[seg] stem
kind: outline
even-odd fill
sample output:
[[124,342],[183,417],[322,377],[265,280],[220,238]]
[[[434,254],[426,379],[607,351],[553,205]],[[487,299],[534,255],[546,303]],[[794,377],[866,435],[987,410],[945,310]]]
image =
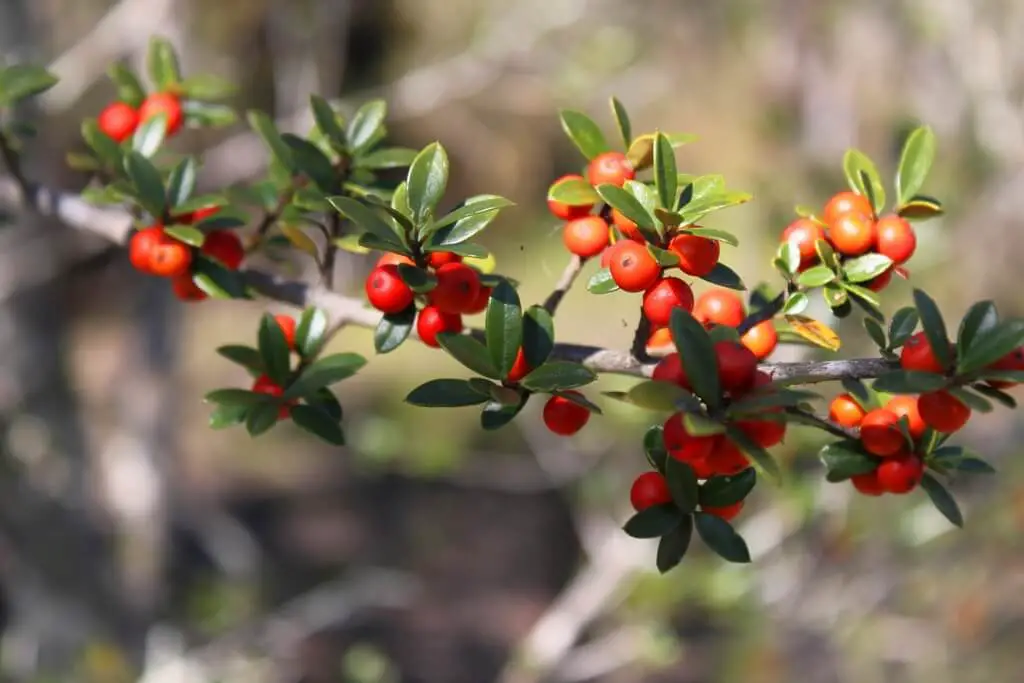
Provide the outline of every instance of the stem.
[[328,238],[323,261],[322,274],[327,289],[333,290],[335,286],[335,267],[338,248],[333,241],[340,237],[341,229],[341,218],[339,214],[331,211],[328,215]]
[[25,176],[22,169],[19,154],[15,151],[7,137],[0,133],[0,157],[20,190],[24,204],[31,207],[35,204],[34,199],[36,188]]
[[557,308],[566,294],[579,276],[583,266],[586,261],[577,255],[572,255],[561,276],[557,282],[554,289],[544,302],[543,306],[551,315],[555,314]]
[[854,439],[858,438],[858,431],[847,429],[827,419],[818,416],[811,412],[801,410],[797,408],[787,408],[787,413],[800,415],[823,430],[837,437],[846,439],[850,438]]

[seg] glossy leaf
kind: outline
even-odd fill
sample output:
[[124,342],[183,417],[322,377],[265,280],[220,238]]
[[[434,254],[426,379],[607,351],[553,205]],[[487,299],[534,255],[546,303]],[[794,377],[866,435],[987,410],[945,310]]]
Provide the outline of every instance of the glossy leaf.
[[477,339],[468,335],[452,333],[441,333],[436,336],[440,346],[457,361],[465,367],[478,374],[493,379],[500,379],[508,374],[499,372],[495,365],[487,348]]
[[891,348],[899,348],[911,337],[920,321],[916,308],[910,307],[903,307],[895,312],[891,319],[889,327],[889,339],[888,346]]
[[386,354],[398,348],[409,336],[414,325],[416,312],[415,306],[410,306],[407,310],[394,314],[384,315],[375,329],[374,336],[374,348],[378,354]]
[[164,234],[193,247],[201,247],[205,239],[205,234],[197,228],[189,225],[175,225],[164,228]]
[[659,538],[667,534],[679,525],[685,514],[671,504],[662,504],[647,508],[633,515],[623,526],[623,531],[632,538],[645,539]]
[[245,422],[248,411],[248,407],[243,405],[230,405],[222,404],[214,407],[209,416],[208,421],[208,426],[214,430],[222,430]]
[[656,380],[643,380],[630,388],[626,395],[628,402],[639,407],[651,410],[664,411],[668,412],[677,410],[676,405],[690,393],[674,383]]
[[833,281],[836,279],[836,273],[824,265],[818,265],[807,269],[798,275],[796,281],[801,287],[810,288],[820,287]]
[[739,275],[728,266],[719,261],[710,272],[700,278],[712,284],[737,291],[745,291],[746,287]]
[[929,126],[920,126],[910,133],[903,145],[895,179],[895,187],[898,201],[901,207],[905,205],[919,192],[922,187],[934,160],[936,151],[936,141],[935,134]]
[[146,93],[136,74],[122,62],[112,62],[107,68],[106,72],[109,78],[116,87],[117,99],[128,104],[133,107],[138,108],[145,99]]
[[339,152],[343,151],[347,144],[347,138],[344,131],[339,123],[337,114],[329,102],[319,95],[313,94],[310,97],[310,104],[316,126],[333,149]]
[[223,357],[232,362],[242,366],[254,374],[259,374],[265,371],[262,357],[257,349],[242,345],[224,345],[217,348],[216,352]]
[[179,63],[173,47],[166,39],[159,37],[152,37],[149,42],[147,51],[146,62],[147,72],[155,87],[160,90],[168,90],[180,83],[182,79]]
[[275,426],[279,420],[279,405],[275,402],[267,401],[254,405],[247,410],[245,422],[246,430],[251,437],[259,436],[265,433]]
[[879,253],[868,253],[849,260],[843,264],[843,270],[847,280],[853,283],[867,282],[882,274],[894,264],[889,257]]
[[638,228],[647,235],[653,236],[653,241],[657,240],[658,235],[654,218],[644,205],[632,194],[625,189],[609,184],[602,184],[596,188],[601,199],[620,212],[627,218],[637,224]]
[[304,358],[312,357],[320,351],[325,339],[328,327],[328,319],[326,313],[318,307],[309,307],[304,309],[297,322],[295,337],[296,350]]
[[957,372],[963,374],[976,372],[994,363],[1024,344],[1024,320],[1016,319],[1001,321],[992,327],[978,332],[971,341],[970,345],[957,365]]
[[160,148],[166,138],[167,132],[167,115],[161,112],[140,123],[133,134],[131,140],[131,146],[132,150],[148,158],[152,157]]
[[880,213],[884,209],[886,198],[885,188],[877,169],[872,160],[861,151],[854,149],[849,149],[844,156],[843,167],[850,188],[869,199],[876,214]]
[[701,506],[720,507],[732,505],[745,499],[753,489],[756,484],[756,469],[748,468],[737,474],[729,476],[715,475],[703,483],[700,488],[699,501]]
[[926,472],[922,478],[921,485],[936,508],[953,525],[962,528],[964,523],[963,516],[956,501],[947,489],[943,486],[941,482],[932,475]]
[[560,117],[562,128],[573,143],[588,161],[600,154],[611,150],[601,130],[596,123],[584,114],[571,110],[560,110]]
[[658,545],[656,556],[656,565],[660,573],[664,574],[680,564],[688,549],[692,538],[693,526],[693,517],[689,515],[684,515],[680,524],[662,537]]
[[669,457],[665,465],[665,477],[675,505],[683,512],[691,512],[697,507],[699,500],[699,487],[695,472],[689,465],[675,458]]
[[555,201],[572,206],[589,206],[595,204],[600,200],[600,196],[591,184],[581,177],[571,177],[554,182],[548,189],[547,199]]
[[878,460],[862,452],[848,442],[840,441],[825,445],[819,452],[819,457],[828,472],[828,482],[838,482],[846,480],[853,476],[864,474],[874,471],[879,464]]
[[493,288],[485,313],[485,328],[486,344],[493,363],[502,376],[506,376],[512,368],[522,343],[522,308],[518,294],[512,285],[506,281],[502,281]]
[[343,216],[350,219],[365,231],[380,240],[385,244],[402,247],[402,242],[400,237],[392,226],[380,215],[379,210],[350,197],[342,196],[334,196],[327,199]]
[[483,404],[489,400],[488,396],[477,391],[471,383],[466,380],[456,379],[435,379],[424,383],[412,390],[407,396],[405,400],[412,405],[424,407],[460,407]]
[[139,202],[145,210],[157,219],[161,218],[166,207],[165,191],[163,181],[157,168],[147,159],[137,152],[128,152],[124,159],[124,167],[129,179],[136,191]]
[[668,455],[664,445],[663,429],[662,425],[652,425],[645,433],[643,439],[643,447],[646,459],[651,466],[657,471],[664,474]]
[[227,388],[210,391],[204,397],[204,402],[222,405],[244,406],[247,407],[269,400],[267,394],[259,393],[249,390],[234,388]]
[[258,330],[258,347],[267,374],[271,380],[282,386],[288,381],[290,373],[290,351],[283,330],[271,314],[264,314],[261,318]]
[[264,142],[270,151],[274,160],[290,173],[294,171],[295,165],[290,147],[286,144],[269,115],[257,110],[249,110],[246,115],[250,126]]
[[939,201],[933,198],[919,195],[912,198],[903,204],[897,211],[898,215],[910,221],[920,220],[924,220],[940,216],[945,213],[943,206]]
[[324,193],[330,193],[338,191],[339,177],[333,166],[331,159],[315,145],[305,139],[289,133],[285,133],[280,137],[288,147],[294,164],[294,170],[300,172],[308,178]]
[[879,348],[883,350],[888,348],[888,344],[885,331],[881,323],[874,319],[866,316],[862,321],[863,326],[871,339]]
[[744,540],[734,529],[730,523],[715,515],[703,512],[696,512],[693,517],[698,534],[707,546],[725,560],[735,563],[749,563],[751,559],[748,547]]
[[171,207],[177,207],[185,202],[191,197],[196,185],[197,165],[195,158],[190,156],[183,159],[172,169],[167,182],[167,204]]
[[446,151],[439,143],[435,142],[426,146],[414,159],[408,171],[407,186],[408,200],[413,220],[418,224],[424,224],[434,213],[446,190],[449,172],[449,163]]
[[654,161],[655,186],[659,199],[659,206],[671,210],[676,208],[676,194],[678,189],[677,168],[674,150],[671,144],[665,136],[659,132],[655,136]]
[[297,405],[290,408],[290,417],[295,424],[304,430],[316,436],[329,444],[341,446],[345,445],[345,438],[340,424],[321,408],[311,405]]
[[718,374],[717,358],[710,338],[701,323],[682,308],[674,308],[671,313],[669,326],[673,340],[694,392],[711,408],[716,408],[721,405],[722,392]]
[[289,399],[310,395],[323,388],[329,387],[354,375],[366,365],[366,359],[359,354],[348,352],[342,352],[320,358],[307,366],[284,392],[284,398]]
[[981,333],[997,326],[999,321],[998,312],[994,302],[990,300],[978,301],[970,307],[962,319],[957,333],[957,355],[959,363],[963,361],[965,352],[971,347],[976,337]]
[[608,268],[601,268],[590,277],[586,286],[587,291],[593,294],[606,294],[620,290],[612,277]]
[[361,105],[351,118],[347,127],[346,133],[351,150],[357,154],[367,149],[381,135],[387,111],[387,106],[384,100],[372,100]]
[[625,147],[628,148],[632,140],[632,129],[630,119],[627,111],[620,101],[614,96],[610,98],[610,105],[616,124]]
[[939,390],[945,387],[949,380],[942,375],[928,372],[909,370],[893,370],[877,378],[873,384],[873,388],[877,391],[889,393],[904,394],[922,393]]
[[918,312],[923,330],[934,354],[944,368],[949,368],[953,361],[947,330],[943,317],[936,303],[922,290],[914,288],[913,293],[914,302]]
[[554,348],[555,338],[553,317],[543,306],[535,305],[526,310],[523,317],[523,341],[522,346],[525,359],[529,367],[538,368],[548,359]]
[[749,460],[771,479],[777,481],[782,477],[777,463],[770,453],[753,440],[744,432],[731,425],[726,432],[729,439],[746,455]]

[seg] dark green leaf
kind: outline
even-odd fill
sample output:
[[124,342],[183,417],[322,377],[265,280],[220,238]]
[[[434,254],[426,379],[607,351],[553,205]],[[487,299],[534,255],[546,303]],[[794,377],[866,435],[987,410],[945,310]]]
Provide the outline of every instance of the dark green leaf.
[[688,550],[692,536],[693,526],[693,516],[685,515],[679,525],[662,537],[658,545],[656,557],[656,565],[660,573],[664,574],[679,565]]
[[558,391],[553,394],[559,396],[588,410],[590,413],[600,415],[603,413],[599,406],[589,400],[580,392],[570,390],[566,391]]
[[717,358],[710,338],[702,324],[682,308],[676,308],[671,311],[670,322],[671,337],[680,355],[681,361],[694,392],[712,409],[721,405],[722,392],[718,374]]
[[315,356],[320,350],[324,342],[328,324],[327,314],[318,307],[308,307],[302,312],[296,327],[295,341],[296,349],[302,358],[309,358]]
[[377,354],[386,354],[398,348],[408,337],[411,332],[415,322],[416,310],[414,304],[404,311],[396,314],[384,315],[376,327],[374,335],[374,346]]
[[740,277],[732,269],[719,261],[709,273],[700,278],[717,286],[744,292],[746,288]]
[[1014,409],[1017,407],[1017,402],[1012,396],[1001,390],[995,388],[983,383],[972,384],[972,389],[998,402],[1007,408]]
[[328,387],[354,375],[366,365],[366,359],[359,354],[348,352],[342,352],[323,357],[307,366],[284,392],[284,398],[288,399],[302,397],[313,394],[320,389]]
[[526,397],[517,405],[509,406],[494,402],[487,404],[481,412],[480,420],[481,426],[484,430],[491,431],[499,429],[510,423],[521,411],[526,402]]
[[477,195],[466,200],[462,206],[437,219],[432,226],[436,229],[455,224],[463,220],[515,205],[509,199],[496,195]]
[[100,131],[96,119],[87,119],[82,124],[81,131],[84,141],[103,163],[112,167],[122,167],[122,151],[119,145],[112,139]]
[[685,514],[671,504],[663,504],[647,508],[633,515],[625,524],[623,528],[626,534],[634,538],[643,539],[659,538],[667,534],[679,525]]
[[42,67],[28,64],[16,64],[0,69],[0,106],[7,106],[50,89],[58,82],[58,78]]
[[873,390],[886,393],[905,394],[923,393],[940,390],[947,385],[948,379],[942,375],[934,373],[919,371],[893,370],[877,378],[873,384]]
[[317,187],[325,193],[337,192],[339,179],[330,159],[318,147],[307,140],[290,133],[284,133],[281,138],[289,148],[294,165],[294,170],[300,172],[313,181]]
[[933,353],[945,369],[951,366],[953,360],[945,322],[937,305],[924,291],[914,288],[913,293],[914,301],[918,312],[923,330],[928,340]]
[[668,455],[664,445],[663,425],[652,425],[645,433],[643,440],[643,447],[645,455],[650,465],[660,473],[664,474]]
[[972,340],[969,348],[964,352],[962,358],[957,365],[957,373],[964,374],[978,371],[994,363],[1024,344],[1024,320],[1013,319],[1000,322],[993,327],[978,332]]
[[251,298],[247,291],[243,275],[238,271],[229,270],[211,258],[203,256],[194,260],[193,271],[193,283],[210,297],[222,299],[246,299]]
[[634,405],[647,409],[661,411],[675,411],[677,403],[689,395],[685,389],[673,383],[656,380],[644,380],[632,386],[627,394],[627,400]]
[[734,341],[739,342],[741,337],[737,329],[735,328],[723,325],[717,325],[709,330],[708,333],[713,343],[717,343],[721,341]]
[[294,423],[306,431],[318,437],[329,444],[341,446],[345,444],[344,434],[338,421],[334,419],[323,409],[310,405],[299,405],[291,407],[290,416]]
[[964,519],[957,503],[948,490],[930,473],[925,473],[920,485],[925,491],[936,508],[955,526],[962,528],[964,523]]
[[499,214],[500,210],[496,209],[475,212],[460,219],[453,224],[442,227],[430,236],[430,247],[441,247],[464,243],[487,228]]
[[866,317],[862,321],[863,326],[872,340],[880,349],[884,349],[888,348],[888,343],[886,339],[886,335],[883,327],[878,321],[872,318]]
[[570,110],[560,110],[560,118],[563,130],[586,159],[590,160],[602,153],[607,152],[610,148],[602,132],[595,122],[585,115],[579,112]]
[[124,159],[125,170],[137,194],[138,199],[143,208],[155,218],[159,219],[163,214],[166,207],[164,186],[159,171],[150,161],[137,152],[129,152]]
[[522,345],[525,359],[529,367],[536,368],[542,365],[549,357],[554,348],[555,338],[553,317],[543,306],[535,305],[526,310],[523,319],[523,341]]
[[777,462],[765,449],[755,442],[744,432],[731,425],[726,432],[728,437],[748,458],[754,464],[773,480],[777,481],[782,477]]
[[267,374],[271,380],[280,385],[284,385],[288,381],[290,373],[290,351],[283,331],[272,315],[264,314],[261,318],[258,333],[258,346]]
[[676,209],[676,194],[678,189],[677,168],[674,150],[670,142],[661,132],[655,134],[654,157],[654,163],[655,185],[661,207],[670,210]]
[[912,307],[902,307],[893,314],[889,327],[889,347],[894,349],[902,346],[912,335],[919,322],[919,317],[916,309]]
[[739,245],[739,240],[731,233],[717,229],[698,227],[686,228],[683,232],[689,234],[706,238],[725,243],[735,247]]
[[899,204],[904,205],[921,189],[933,162],[936,150],[936,142],[934,133],[929,126],[920,126],[910,133],[903,145],[900,159],[895,179],[895,187]]
[[251,128],[257,133],[268,147],[274,159],[286,170],[291,174],[295,169],[295,163],[290,147],[286,144],[271,118],[266,113],[256,110],[249,110],[246,115]]
[[170,207],[178,207],[190,198],[195,188],[197,169],[197,164],[194,157],[185,157],[172,170],[169,177],[167,191],[167,202]]
[[670,456],[666,461],[665,468],[665,477],[674,502],[681,511],[689,513],[696,509],[699,501],[699,487],[695,472],[689,465]]
[[270,430],[279,420],[279,406],[277,402],[271,401],[265,401],[251,407],[247,410],[245,426],[250,436],[255,437],[260,435]]
[[335,395],[329,389],[324,388],[311,395],[306,397],[306,403],[319,408],[325,412],[333,419],[338,422],[342,421],[343,412],[342,407]]
[[873,252],[856,257],[845,262],[843,268],[847,281],[854,283],[867,282],[882,274],[893,265],[893,261],[888,257],[882,254]]
[[967,351],[972,345],[976,337],[982,332],[992,329],[998,324],[999,318],[997,309],[993,301],[989,300],[978,301],[970,307],[962,319],[959,328],[957,338],[957,352],[958,362],[962,362]]
[[139,124],[132,136],[131,143],[131,149],[147,158],[152,157],[160,148],[166,138],[168,117],[163,113],[158,113]]
[[776,388],[769,392],[763,393],[752,393],[742,397],[730,404],[728,412],[732,415],[753,415],[773,407],[794,407],[804,402],[821,398],[818,394],[810,391]]
[[715,475],[701,485],[699,498],[701,506],[714,507],[723,507],[732,505],[745,499],[753,489],[756,483],[756,469],[748,468],[737,474],[730,476]]
[[482,404],[489,400],[488,396],[479,392],[469,381],[460,379],[435,379],[422,384],[410,392],[405,400],[410,404],[423,407],[462,407]]
[[337,114],[328,101],[318,95],[314,94],[309,98],[313,115],[317,128],[323,135],[333,149],[338,152],[344,151],[347,144],[347,138],[339,122]]
[[736,563],[749,563],[751,559],[747,545],[743,538],[736,532],[730,523],[715,515],[703,512],[696,512],[694,516],[696,529],[700,537],[709,548],[725,560]]
[[627,218],[637,224],[637,226],[649,241],[658,241],[658,234],[653,217],[646,207],[629,192],[620,187],[609,184],[602,184],[597,187],[597,192],[604,201],[620,212]]
[[494,379],[502,379],[507,373],[501,374],[496,368],[486,347],[475,338],[468,335],[451,333],[439,333],[436,338],[444,350],[462,365],[476,373]]
[[807,269],[798,275],[796,281],[800,286],[808,288],[814,288],[823,286],[835,280],[837,276],[831,269],[824,265],[818,265]]
[[874,471],[879,464],[878,460],[858,450],[854,444],[842,440],[825,445],[819,452],[819,457],[829,473],[828,480],[832,482],[842,481],[856,475],[864,474]]
[[995,409],[991,402],[969,390],[965,388],[957,387],[951,387],[945,390],[953,396],[958,399],[973,411],[984,413],[992,412]]
[[493,288],[485,313],[485,328],[486,344],[493,363],[502,377],[507,376],[514,364],[522,343],[523,335],[522,308],[518,294],[512,285],[505,280]]
[[117,89],[117,99],[137,108],[141,105],[145,98],[146,93],[136,74],[121,62],[112,62],[108,67],[106,73]]
[[362,203],[355,199],[344,196],[332,196],[327,199],[340,213],[351,220],[368,233],[372,235],[384,244],[389,245],[390,250],[404,249],[401,238],[395,230],[380,214],[381,209]]
[[415,158],[409,168],[406,184],[409,204],[414,222],[422,226],[430,219],[443,196],[448,183],[449,161],[445,150],[439,143],[435,142],[426,146]]
[[363,104],[354,114],[347,127],[347,138],[353,152],[359,153],[367,148],[380,137],[387,111],[387,106],[384,100],[372,100]]
[[254,373],[262,373],[264,370],[263,360],[257,349],[251,347],[240,345],[225,345],[217,348],[216,352],[220,355],[228,360],[244,367]]
[[248,407],[243,405],[232,405],[222,404],[216,406],[210,413],[208,421],[208,426],[212,429],[219,430],[234,426],[245,422],[247,415]]
[[421,293],[425,293],[430,291],[436,287],[437,283],[437,277],[430,271],[408,264],[398,264],[398,271],[401,278],[414,292]]
[[268,400],[268,395],[248,390],[236,388],[226,388],[209,392],[204,397],[204,402],[225,405],[251,406]]
[[181,82],[181,75],[180,68],[174,48],[167,40],[160,37],[152,37],[149,42],[146,61],[148,76],[158,90],[167,90]]

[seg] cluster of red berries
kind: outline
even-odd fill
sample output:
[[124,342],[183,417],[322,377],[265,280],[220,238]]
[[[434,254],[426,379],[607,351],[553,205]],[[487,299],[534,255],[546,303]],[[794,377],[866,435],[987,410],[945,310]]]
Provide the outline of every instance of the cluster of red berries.
[[840,257],[858,257],[872,252],[886,256],[893,262],[892,266],[864,285],[873,291],[880,291],[888,285],[895,270],[910,259],[917,247],[915,231],[907,220],[895,213],[878,217],[867,197],[851,191],[842,191],[833,196],[826,202],[820,217],[802,217],[791,223],[782,233],[782,241],[794,244],[799,251],[801,271],[817,264],[820,258],[816,248],[817,241],[824,239]]
[[[294,318],[287,315],[281,314],[273,317],[282,332],[290,351],[294,352],[296,348],[296,332],[297,324]],[[276,383],[264,373],[255,379],[251,391],[277,397],[284,393],[284,387]],[[290,407],[299,403],[294,400],[281,405],[278,412],[278,420],[288,419],[290,413]]]
[[119,143],[131,137],[135,132],[139,125],[160,114],[166,117],[166,136],[170,137],[181,129],[184,119],[183,108],[179,97],[172,93],[164,92],[156,92],[147,96],[138,108],[122,101],[115,101],[106,106],[98,115],[97,124],[101,132]]
[[[214,230],[206,233],[201,247],[193,247],[175,238],[166,232],[161,222],[136,230],[130,239],[128,249],[130,262],[139,272],[171,279],[172,289],[176,297],[184,301],[200,301],[208,296],[194,283],[192,271],[197,251],[214,259],[230,270],[236,270],[242,263],[245,253],[241,240],[235,232],[228,230]],[[214,206],[196,210],[189,215],[175,217],[178,224],[191,224],[201,221],[217,212],[220,208]]]
[[[673,502],[666,478],[661,473],[654,471],[649,471],[638,476],[634,481],[630,490],[630,501],[634,509],[639,512],[652,507]],[[716,507],[714,506],[701,505],[699,509],[704,512],[715,515],[726,521],[731,521],[740,513],[744,505],[742,500],[730,505]]]

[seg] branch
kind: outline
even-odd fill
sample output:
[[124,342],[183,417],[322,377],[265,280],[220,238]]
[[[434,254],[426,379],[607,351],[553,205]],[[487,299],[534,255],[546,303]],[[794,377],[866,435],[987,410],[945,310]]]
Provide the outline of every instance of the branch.
[[574,254],[571,258],[559,280],[557,282],[554,289],[544,302],[543,306],[550,314],[554,315],[557,308],[566,294],[572,286],[578,277],[585,262],[582,258]]

